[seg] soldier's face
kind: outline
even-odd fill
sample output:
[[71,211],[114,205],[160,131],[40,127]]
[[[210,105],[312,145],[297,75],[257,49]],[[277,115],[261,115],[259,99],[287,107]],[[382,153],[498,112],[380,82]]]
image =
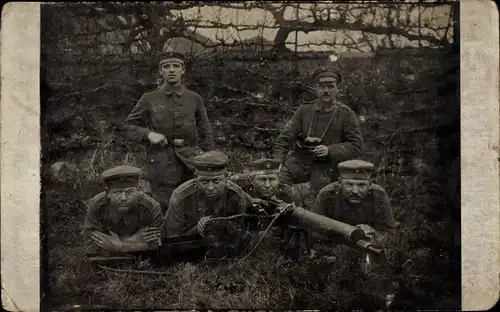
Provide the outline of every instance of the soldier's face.
[[172,59],[174,60],[169,60],[161,64],[160,68],[160,72],[163,78],[167,83],[175,85],[176,84],[180,83],[183,74],[185,73],[184,66],[180,60],[178,60]]
[[337,83],[335,78],[331,77],[322,77],[317,81],[316,86],[316,91],[318,98],[325,102],[331,102],[335,97],[338,93],[338,88]]
[[278,190],[279,186],[279,178],[277,173],[275,174],[256,174],[252,182],[255,191],[260,197],[264,198],[268,198],[276,194]]
[[197,178],[197,182],[198,188],[202,194],[204,194],[207,198],[211,199],[218,198],[224,191],[226,179],[225,175],[211,176],[207,176],[199,175]]
[[362,202],[365,198],[368,192],[370,181],[366,180],[348,179],[341,179],[341,195],[348,200],[349,203],[354,205]]
[[122,213],[126,213],[137,203],[139,192],[137,187],[129,187],[131,188],[117,189],[110,189],[108,192],[108,196],[112,205],[116,208],[118,212]]

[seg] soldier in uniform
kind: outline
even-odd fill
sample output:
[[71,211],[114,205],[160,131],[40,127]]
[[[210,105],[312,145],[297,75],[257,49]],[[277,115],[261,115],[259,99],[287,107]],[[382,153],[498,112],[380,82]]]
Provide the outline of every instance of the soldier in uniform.
[[193,161],[196,171],[196,178],[186,181],[174,190],[170,199],[169,206],[165,216],[163,234],[168,237],[185,234],[193,234],[198,233],[203,236],[206,222],[213,217],[224,217],[247,212],[252,206],[252,198],[237,185],[227,179],[227,167],[229,160],[227,155],[218,151],[210,151],[195,157]]
[[141,169],[130,166],[119,166],[107,170],[101,175],[106,186],[105,190],[87,201],[87,210],[84,223],[83,238],[86,253],[100,253],[109,254],[151,249],[156,247],[161,236],[162,215],[159,203],[145,193],[138,191],[138,185],[141,173]]
[[280,161],[278,160],[266,158],[261,158],[251,163],[251,171],[249,181],[249,185],[243,189],[254,199],[262,199],[267,200],[274,196],[279,199],[289,203],[293,202],[302,207],[302,201],[300,195],[300,193],[295,190],[293,186],[281,184],[279,180],[280,165]]
[[[357,227],[363,230],[370,241],[379,247],[384,248],[391,244],[390,240],[400,223],[395,221],[389,197],[384,189],[379,185],[372,183],[371,178],[374,168],[372,163],[359,160],[350,160],[338,164],[339,181],[329,184],[320,191],[317,197],[313,208],[314,212]],[[352,269],[363,273],[365,278],[378,280],[376,292],[393,293],[391,277],[394,273],[381,258],[374,257],[368,253],[360,253],[347,249],[339,248],[336,252],[335,258],[339,257],[350,264]],[[389,277],[389,279],[378,279],[382,276]]]
[[183,182],[192,178],[192,157],[213,149],[214,144],[211,126],[207,114],[203,99],[199,94],[184,87],[181,82],[182,77],[185,72],[184,55],[173,51],[162,53],[159,62],[159,71],[165,83],[157,90],[146,93],[141,97],[124,122],[124,128],[129,139],[148,144],[145,180],[149,180],[155,198],[159,199],[164,212],[168,204],[168,200],[172,191]]
[[385,190],[381,186],[371,182],[371,175],[374,169],[374,164],[360,160],[350,160],[342,162],[338,165],[339,177],[339,181],[330,184],[323,188],[319,193],[314,204],[313,212],[317,213],[348,224],[358,226],[370,237],[374,236],[376,231],[382,231],[394,229],[399,226],[399,222],[395,221],[392,210],[390,200]]
[[341,81],[340,73],[332,69],[325,68],[317,71],[313,76],[316,86],[317,99],[311,103],[302,104],[296,111],[275,142],[273,157],[280,160],[282,164],[280,179],[281,183],[289,185],[303,183],[310,181],[310,191],[316,192],[329,183],[337,179],[336,165],[340,162],[360,156],[364,148],[364,144],[358,118],[354,112],[347,106],[337,101],[338,86]]

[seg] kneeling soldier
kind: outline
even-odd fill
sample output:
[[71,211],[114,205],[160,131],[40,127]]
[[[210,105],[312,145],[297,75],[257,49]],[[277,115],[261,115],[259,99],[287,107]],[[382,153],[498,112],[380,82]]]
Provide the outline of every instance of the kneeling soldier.
[[338,165],[339,181],[331,183],[323,188],[318,194],[313,207],[314,212],[351,225],[357,225],[366,232],[369,237],[373,236],[376,230],[384,230],[393,229],[399,226],[399,222],[395,222],[389,198],[385,190],[380,186],[371,182],[371,175],[375,166],[371,163],[359,160],[351,160],[342,162]]
[[229,216],[246,212],[252,205],[251,197],[238,186],[227,179],[227,174],[226,170],[229,160],[227,155],[221,152],[215,151],[209,151],[193,158],[193,163],[196,170],[196,178],[186,181],[174,190],[170,199],[169,206],[165,216],[164,225],[164,233],[167,237],[185,234],[193,234],[198,233],[203,236],[206,222],[213,217],[222,217]]
[[161,232],[162,215],[159,203],[146,194],[137,190],[141,173],[141,169],[130,166],[120,166],[107,170],[101,175],[106,185],[106,190],[90,199],[87,203],[87,210],[83,232],[84,245],[87,253],[122,253],[152,249],[157,247]]

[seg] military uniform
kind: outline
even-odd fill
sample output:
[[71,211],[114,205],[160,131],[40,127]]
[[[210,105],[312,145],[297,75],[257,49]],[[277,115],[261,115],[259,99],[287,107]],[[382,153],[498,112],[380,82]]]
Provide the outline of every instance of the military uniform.
[[[281,161],[283,165],[280,176],[282,182],[289,185],[311,181],[311,187],[318,190],[332,181],[337,179],[336,165],[340,162],[358,157],[364,149],[364,143],[358,118],[354,112],[347,106],[338,102],[328,108],[322,108],[318,99],[317,100],[310,103],[303,103],[295,112],[275,142],[273,156]],[[321,139],[320,145],[327,145],[329,153],[327,157],[317,158],[308,150],[299,148],[298,142],[308,137],[313,137]],[[339,73],[329,70],[317,71],[313,78],[317,79],[328,75],[340,78]],[[291,154],[288,152],[292,146]]]
[[[191,177],[191,158],[214,148],[214,144],[211,126],[207,114],[203,99],[200,95],[180,85],[174,86],[165,84],[157,90],[145,93],[139,100],[130,113],[124,123],[124,128],[129,138],[138,142],[148,143],[147,135],[150,131],[164,134],[168,142],[168,146],[154,145],[149,145],[147,151],[147,158],[145,179],[150,181],[153,194],[160,197],[162,201],[167,202],[173,189]],[[184,146],[174,146],[175,139],[184,139]],[[176,53],[163,55],[163,59],[173,56],[183,58],[183,56]]]
[[[263,158],[251,162],[251,176],[262,174],[279,174],[279,169],[280,163],[278,160]],[[301,198],[299,193],[293,186],[282,184],[280,184],[277,190],[276,194],[273,194],[276,198],[288,203],[294,203],[300,206],[302,205]],[[255,189],[250,180],[248,184],[244,189],[252,198],[260,198],[261,196]]]
[[[341,183],[338,181],[325,186],[319,193],[313,207],[313,212],[317,213],[348,224],[355,225],[365,224],[379,230],[398,227],[399,223],[395,221],[393,214],[389,197],[383,188],[377,184],[371,183],[366,196],[360,204],[352,205],[341,194]],[[370,179],[370,173],[373,169],[373,165],[364,161],[356,160],[352,160],[339,163],[338,168],[341,179],[344,178],[366,180]]]
[[[96,246],[91,237],[92,231],[98,231],[106,234],[115,233],[121,238],[129,237],[135,234],[139,230],[146,227],[154,227],[161,228],[163,218],[160,206],[158,202],[143,192],[139,192],[137,204],[125,215],[120,215],[109,203],[109,199],[106,192],[102,192],[87,201],[87,209],[83,229],[83,236],[84,246],[87,252],[98,252],[100,248]],[[119,189],[137,186],[141,172],[140,169],[129,166],[120,166],[107,170],[102,174],[102,178],[109,188]]]
[[[224,193],[214,201],[209,201],[198,189],[196,179],[192,179],[185,182],[175,189],[171,196],[168,209],[166,213],[163,228],[163,232],[167,237],[185,234],[195,228],[199,220],[205,216],[221,217],[228,216],[245,212],[252,207],[252,198],[246,193],[236,184],[228,180],[225,183]],[[226,173],[226,167],[228,163],[228,157],[223,153],[215,151],[202,154],[192,160],[198,174],[209,175],[218,175]]]

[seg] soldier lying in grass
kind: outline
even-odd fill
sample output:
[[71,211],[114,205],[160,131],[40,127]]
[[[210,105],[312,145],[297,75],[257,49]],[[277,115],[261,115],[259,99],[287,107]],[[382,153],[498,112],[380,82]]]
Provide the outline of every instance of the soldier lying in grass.
[[166,214],[163,227],[164,233],[167,237],[187,234],[194,234],[198,233],[203,236],[206,222],[213,217],[225,217],[246,212],[252,205],[252,200],[249,195],[242,190],[239,186],[227,179],[227,174],[226,170],[229,160],[228,156],[222,152],[214,151],[209,151],[193,158],[193,163],[196,170],[196,178],[187,181],[176,188],[172,194]]
[[91,198],[87,203],[87,210],[84,224],[83,235],[85,250],[87,254],[96,253],[107,255],[114,253],[123,253],[151,249],[157,247],[161,232],[162,215],[159,203],[148,195],[138,190],[138,186],[141,173],[141,169],[131,166],[120,166],[109,169],[101,175],[106,185],[105,191]]
[[400,224],[394,218],[389,198],[385,190],[379,185],[372,183],[371,176],[375,166],[371,163],[359,160],[350,160],[342,162],[338,165],[339,181],[331,183],[322,189],[317,196],[312,211],[331,218],[351,225],[355,225],[364,230],[368,237],[374,238],[377,231],[380,234],[385,231],[397,228]]
[[291,185],[283,184],[280,180],[280,161],[276,159],[263,158],[253,161],[250,165],[250,173],[240,174],[234,174],[229,179],[237,184],[247,193],[253,198],[256,203],[262,203],[262,200],[267,200],[274,196],[278,199],[288,203],[293,203],[306,209],[311,209],[310,205],[313,204],[315,197],[310,191],[310,183],[303,183]]

